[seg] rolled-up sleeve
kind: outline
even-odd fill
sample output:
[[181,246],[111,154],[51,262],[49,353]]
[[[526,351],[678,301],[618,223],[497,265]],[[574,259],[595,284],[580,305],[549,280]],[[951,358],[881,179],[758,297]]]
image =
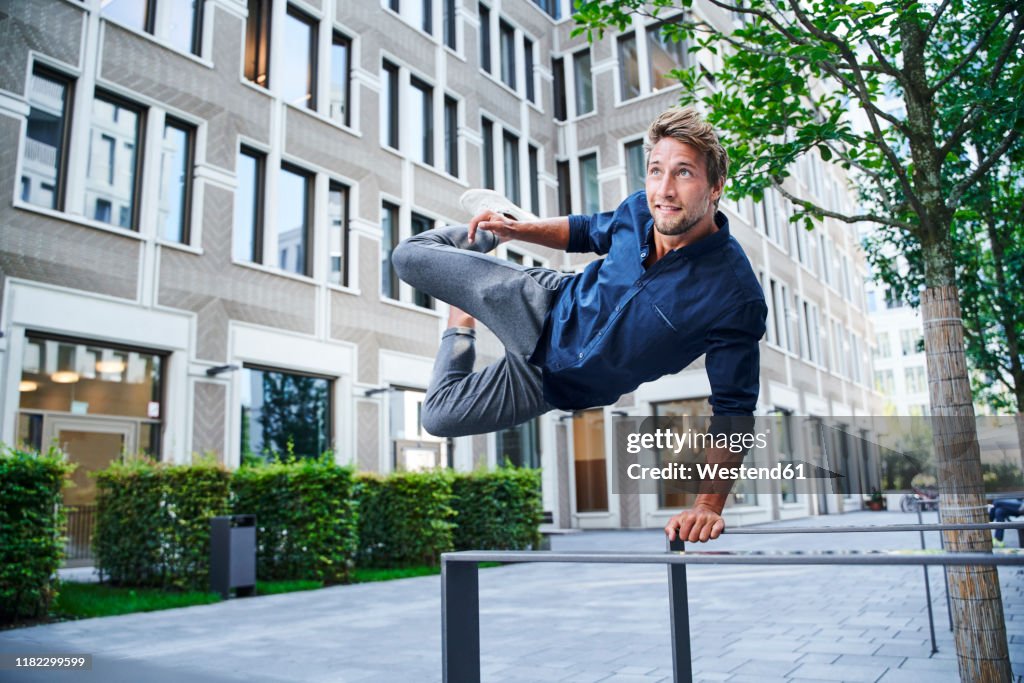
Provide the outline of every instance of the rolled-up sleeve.
[[755,409],[759,392],[760,363],[759,358],[759,340],[765,335],[766,327],[767,308],[763,299],[742,304],[725,315],[711,330],[707,337],[706,368],[712,394],[709,401],[714,415],[730,416],[752,415]]
[[615,211],[591,215],[569,215],[569,241],[566,251],[572,253],[594,253],[602,255],[607,253],[611,245],[611,229],[614,222]]

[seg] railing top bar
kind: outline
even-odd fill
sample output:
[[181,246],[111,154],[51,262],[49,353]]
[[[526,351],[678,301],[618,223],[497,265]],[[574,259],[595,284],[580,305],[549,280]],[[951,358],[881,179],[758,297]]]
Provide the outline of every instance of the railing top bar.
[[973,523],[951,524],[908,524],[865,526],[804,527],[742,528],[727,528],[724,533],[732,535],[818,533],[857,533],[880,532],[936,531],[975,530],[1016,529],[1024,529],[1024,522],[1006,522],[1002,523]]
[[764,552],[760,551],[632,553],[606,551],[566,552],[538,551],[460,551],[441,554],[442,562],[488,562],[520,563],[533,562],[558,563],[639,564],[725,564],[748,565],[908,565],[955,566],[972,565],[995,566],[1024,566],[1024,553],[1018,549],[1005,549],[992,553],[952,553],[922,550],[876,551],[838,551]]

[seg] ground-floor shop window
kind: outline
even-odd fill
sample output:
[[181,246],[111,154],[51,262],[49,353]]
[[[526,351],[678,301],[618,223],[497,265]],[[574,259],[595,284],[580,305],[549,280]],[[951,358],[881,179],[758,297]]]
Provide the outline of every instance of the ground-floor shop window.
[[322,377],[257,367],[247,366],[242,369],[241,427],[241,447],[242,463],[257,460],[277,460],[292,457],[305,458],[318,457],[330,450],[332,441],[331,406],[332,380]]

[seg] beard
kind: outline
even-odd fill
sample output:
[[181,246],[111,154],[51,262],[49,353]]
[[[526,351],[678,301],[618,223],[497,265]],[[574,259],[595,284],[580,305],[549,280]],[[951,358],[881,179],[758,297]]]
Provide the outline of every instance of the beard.
[[654,227],[660,233],[667,236],[677,236],[684,235],[699,223],[706,215],[710,206],[710,193],[707,193],[697,205],[682,205],[682,211],[676,216],[669,218],[657,214],[653,205],[649,207],[654,219]]

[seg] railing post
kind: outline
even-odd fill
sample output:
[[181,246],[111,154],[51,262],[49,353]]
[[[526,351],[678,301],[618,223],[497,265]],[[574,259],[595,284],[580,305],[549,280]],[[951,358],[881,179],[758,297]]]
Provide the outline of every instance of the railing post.
[[480,683],[481,676],[480,661],[478,566],[476,562],[447,561],[443,556],[441,573],[443,683]]
[[[938,650],[936,641],[932,603],[930,589],[930,583],[927,564],[923,566],[925,589],[932,650],[931,654],[936,654]],[[920,500],[916,505],[917,509],[918,524],[923,525],[921,506]],[[926,549],[926,543],[924,531],[919,531],[922,551]]]
[[[668,564],[670,611],[674,683],[692,683],[693,678],[692,669],[686,569],[685,564]],[[669,542],[669,551],[674,552],[685,552],[685,543],[680,539]]]

